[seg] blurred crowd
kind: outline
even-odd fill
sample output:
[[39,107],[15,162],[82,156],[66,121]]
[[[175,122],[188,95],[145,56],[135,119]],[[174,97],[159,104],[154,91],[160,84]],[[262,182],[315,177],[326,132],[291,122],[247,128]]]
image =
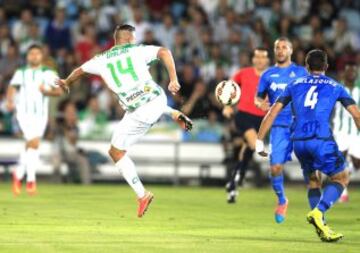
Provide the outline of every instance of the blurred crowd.
[[[313,48],[321,48],[328,53],[330,65],[329,74],[341,81],[344,64],[350,61],[356,62],[360,67],[360,1],[353,0],[178,0],[6,0],[0,0],[0,134],[16,135],[18,130],[12,114],[6,111],[4,99],[8,83],[17,67],[24,63],[24,55],[28,47],[35,43],[44,44],[45,60],[44,65],[55,69],[61,77],[65,77],[77,66],[90,59],[94,55],[113,46],[112,32],[116,24],[128,23],[136,27],[137,43],[161,45],[170,49],[174,55],[182,89],[176,97],[169,96],[170,105],[182,110],[193,119],[198,120],[200,128],[198,138],[210,141],[218,141],[221,137],[221,125],[224,120],[221,113],[221,107],[214,98],[213,92],[217,83],[232,76],[238,69],[251,65],[251,51],[257,47],[267,47],[271,53],[274,40],[280,36],[287,36],[292,40],[294,49],[293,61],[303,66],[306,52]],[[78,121],[85,127],[79,128],[85,131],[81,135],[91,137],[101,137],[103,127],[111,121],[120,119],[123,114],[115,99],[99,77],[90,76],[73,87],[69,100],[74,106]],[[48,138],[55,133],[55,125],[63,115],[59,106],[64,98],[54,98],[51,103]],[[155,80],[165,88],[168,80],[165,69],[156,63],[151,70]]]

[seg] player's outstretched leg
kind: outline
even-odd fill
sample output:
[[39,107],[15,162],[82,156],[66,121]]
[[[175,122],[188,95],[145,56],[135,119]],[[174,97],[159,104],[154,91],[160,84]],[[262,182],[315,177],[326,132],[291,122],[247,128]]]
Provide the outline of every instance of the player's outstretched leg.
[[274,191],[278,199],[277,205],[275,209],[275,220],[277,223],[281,223],[285,221],[288,205],[289,201],[286,197],[284,189],[284,178],[282,172],[283,166],[279,164],[275,165],[271,165],[271,184]]
[[330,227],[324,224],[323,219],[324,213],[338,200],[341,195],[343,191],[345,186],[347,186],[348,182],[348,174],[345,170],[331,177],[331,181],[324,189],[320,201],[316,207],[312,211],[308,213],[307,217],[307,221],[314,226],[318,235],[322,241],[329,242],[334,242],[339,240],[344,237],[341,233],[337,233],[331,230]]
[[128,155],[127,156],[126,151],[124,151],[117,149],[113,146],[110,147],[109,153],[114,162],[116,167],[122,172],[123,176],[127,182],[129,184],[136,194],[138,199],[138,214],[137,214],[139,218],[143,216],[147,210],[154,197],[153,193],[146,191],[136,171],[135,165]]

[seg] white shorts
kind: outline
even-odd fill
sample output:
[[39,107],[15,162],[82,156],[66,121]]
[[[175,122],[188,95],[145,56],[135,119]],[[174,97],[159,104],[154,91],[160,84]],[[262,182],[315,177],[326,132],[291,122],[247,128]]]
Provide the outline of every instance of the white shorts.
[[126,150],[139,140],[143,136],[144,136],[154,123],[156,123],[167,107],[167,100],[166,95],[162,92],[159,96],[154,99],[146,104],[131,112],[126,112],[123,118],[118,124],[112,136],[111,145],[120,150]]
[[355,157],[355,158],[360,159],[360,136],[349,135],[345,134],[335,134],[335,139],[341,152],[348,151],[348,154]]
[[48,120],[48,118],[47,117],[43,117],[27,115],[17,115],[17,118],[20,128],[21,129],[25,140],[29,141],[33,139],[38,138],[44,137],[43,136],[45,132]]

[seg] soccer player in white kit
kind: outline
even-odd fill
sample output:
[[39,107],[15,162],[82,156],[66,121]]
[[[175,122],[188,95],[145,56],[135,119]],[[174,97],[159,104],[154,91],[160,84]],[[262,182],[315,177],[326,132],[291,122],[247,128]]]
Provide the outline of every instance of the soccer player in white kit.
[[[338,144],[340,150],[348,160],[348,168],[350,172],[354,169],[360,169],[360,132],[357,128],[350,114],[340,104],[336,104],[335,113],[333,120],[333,131],[335,139]],[[360,88],[355,85],[357,77],[357,67],[355,63],[348,63],[345,65],[344,78],[344,83],[346,87],[347,92],[352,96],[358,106],[360,106]],[[345,188],[339,200],[341,202],[347,202],[349,199],[347,188]]]
[[54,82],[58,78],[56,73],[52,70],[42,65],[43,55],[41,46],[37,45],[31,45],[28,50],[26,57],[27,65],[16,70],[10,82],[7,94],[7,107],[9,111],[16,110],[16,117],[26,143],[25,149],[21,152],[18,165],[13,173],[13,192],[16,196],[21,193],[21,182],[26,173],[27,179],[26,189],[28,193],[32,195],[36,193],[36,168],[39,162],[39,153],[38,151],[40,140],[44,133],[48,122],[48,107],[49,101],[48,96],[58,96],[63,93],[62,89],[54,86]]
[[[170,81],[168,87],[169,91],[173,94],[179,91],[180,87],[177,77],[174,61],[171,52],[167,49],[162,47],[138,45],[135,44],[135,27],[125,24],[116,27],[114,34],[115,46],[86,62],[80,67],[74,70],[67,78],[58,81],[58,85],[68,91],[70,84],[87,73],[101,76],[107,85],[118,97],[120,105],[126,110],[124,117],[119,123],[112,137],[109,153],[116,166],[122,173],[126,181],[132,188],[136,194],[139,202],[138,211],[138,217],[142,217],[147,209],[153,198],[153,194],[145,189],[136,171],[134,163],[127,154],[127,150],[143,136],[159,118],[164,113],[173,115],[177,112],[167,106],[167,99],[164,90],[157,84],[153,80],[149,70],[149,64],[155,60],[161,60],[165,66],[168,72]],[[188,119],[184,119],[184,123],[189,123]],[[187,117],[180,113],[180,116]]]

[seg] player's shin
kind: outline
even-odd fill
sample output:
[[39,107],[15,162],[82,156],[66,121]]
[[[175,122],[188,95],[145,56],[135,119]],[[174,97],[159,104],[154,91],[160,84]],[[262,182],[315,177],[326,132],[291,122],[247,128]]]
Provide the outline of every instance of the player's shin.
[[23,178],[25,174],[27,159],[27,154],[26,150],[23,150],[20,155],[19,160],[18,166],[16,168],[15,173],[16,179],[21,181]]
[[145,195],[145,191],[144,187],[137,174],[134,162],[131,160],[129,156],[125,154],[120,160],[115,163],[115,166],[122,172],[123,176],[127,182],[132,188],[136,194],[138,198],[143,198]]
[[337,182],[330,182],[324,189],[320,201],[317,206],[318,209],[323,213],[324,213],[338,200],[342,193],[344,189],[344,186],[341,184]]
[[307,193],[309,205],[311,210],[315,208],[319,202],[321,197],[321,192],[320,188],[309,188]]
[[244,153],[243,160],[242,164],[240,168],[240,175],[239,184],[242,185],[246,175],[246,172],[248,168],[249,162],[251,161],[254,151],[248,147],[247,147]]
[[278,204],[282,205],[286,203],[286,198],[284,188],[284,177],[282,173],[278,175],[270,175],[271,184],[274,191],[277,196],[278,200]]
[[26,166],[27,182],[35,182],[36,180],[36,169],[39,163],[39,153],[38,149],[28,148],[27,151],[27,162]]

